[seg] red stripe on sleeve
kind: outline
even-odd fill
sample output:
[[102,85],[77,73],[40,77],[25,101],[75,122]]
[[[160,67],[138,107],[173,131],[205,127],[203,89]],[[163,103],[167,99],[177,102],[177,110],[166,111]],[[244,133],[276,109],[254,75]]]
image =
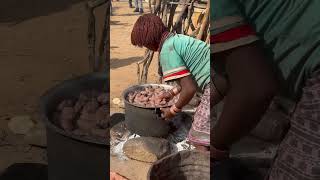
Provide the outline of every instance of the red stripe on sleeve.
[[237,27],[215,35],[210,36],[210,43],[218,43],[227,42],[235,40],[251,35],[255,35],[256,33],[253,28],[248,25],[243,25],[238,27]]
[[177,72],[167,76],[164,76],[164,79],[175,76],[177,76],[189,73],[189,70],[183,70],[178,72]]

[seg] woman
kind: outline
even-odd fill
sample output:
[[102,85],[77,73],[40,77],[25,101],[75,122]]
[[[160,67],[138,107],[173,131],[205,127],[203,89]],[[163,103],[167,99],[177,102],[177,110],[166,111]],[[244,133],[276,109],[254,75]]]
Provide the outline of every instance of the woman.
[[[291,127],[281,143],[275,160],[267,179],[272,180],[282,180],[286,179],[295,180],[313,180],[320,179],[320,73],[319,69],[320,61],[320,22],[319,15],[320,1],[309,0],[301,1],[273,0],[262,0],[258,3],[254,0],[215,0],[211,5],[211,47],[213,66],[217,73],[227,78],[229,85],[229,90],[222,93],[226,94],[223,112],[219,120],[213,128],[213,135],[211,139],[212,149],[212,157],[216,160],[221,160],[228,157],[228,150],[231,145],[249,133],[259,121],[274,96],[278,93],[297,102],[296,110],[291,117]],[[216,84],[218,90],[220,85]]]
[[188,137],[191,143],[201,150],[208,150],[210,142],[210,47],[205,42],[192,38],[188,36],[170,33],[158,16],[151,14],[147,14],[140,17],[134,25],[131,36],[131,40],[133,45],[141,47],[145,47],[153,51],[159,51],[159,56],[160,66],[163,73],[163,81],[177,81],[180,87],[174,89],[169,93],[163,96],[165,98],[171,98],[179,93],[180,93],[179,98],[173,107],[162,109],[164,119],[170,119],[179,112],[180,112],[183,107],[188,104],[195,94],[197,90],[204,92],[200,103],[194,116],[194,121]]

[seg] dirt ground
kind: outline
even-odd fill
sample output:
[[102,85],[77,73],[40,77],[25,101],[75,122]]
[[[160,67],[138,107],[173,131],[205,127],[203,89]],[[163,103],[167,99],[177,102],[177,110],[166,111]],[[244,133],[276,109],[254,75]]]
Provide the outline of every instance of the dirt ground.
[[[110,79],[110,86],[111,84],[110,95],[111,99],[116,98],[120,98],[123,91],[125,89],[132,85],[137,84],[137,67],[136,63],[142,59],[144,55],[145,49],[134,47],[131,43],[130,36],[133,25],[139,16],[139,14],[132,13],[133,9],[128,8],[128,1],[121,1],[119,2],[113,2],[113,16],[111,16],[111,46]],[[151,164],[132,160],[120,160],[116,157],[111,157],[110,169],[132,180],[145,180],[147,177],[147,173]],[[154,83],[157,79],[157,57],[155,56],[149,70],[148,82]],[[121,112],[124,110],[111,103],[111,112]],[[147,3],[144,3],[145,13],[149,11],[147,7]]]
[[[41,148],[30,146],[24,141],[23,135],[14,135],[8,128],[8,122],[13,116],[26,115],[30,116],[35,123],[40,123],[38,105],[40,96],[47,90],[58,83],[70,78],[90,72],[88,63],[87,32],[87,17],[86,10],[84,5],[87,0],[71,0],[67,1],[61,0],[50,1],[36,0],[3,0],[0,9],[0,64],[1,68],[0,75],[1,87],[0,100],[0,131],[5,133],[5,138],[0,143],[0,172],[10,165],[16,162],[39,162],[46,163],[46,150]],[[113,15],[111,18],[111,61],[110,65],[111,81],[111,98],[120,97],[123,90],[129,86],[137,83],[136,68],[136,62],[142,59],[144,53],[144,49],[133,47],[130,42],[130,34],[133,24],[140,15],[132,13],[133,9],[129,9],[127,1],[122,1],[118,2],[113,2]],[[104,12],[103,7],[96,10],[98,35],[100,35],[103,24]],[[149,81],[151,82],[156,79],[156,73],[150,73]],[[111,110],[113,112],[123,111],[117,107],[112,105]],[[152,64],[151,72],[155,72],[155,63]],[[148,12],[147,7],[144,11]],[[115,165],[117,168],[120,164]]]
[[[131,33],[133,25],[139,16],[139,14],[133,13],[133,9],[129,8],[127,1],[123,1],[117,2],[113,2],[113,16],[111,16],[111,51],[110,74],[110,82],[111,88],[110,93],[111,99],[116,98],[121,98],[122,92],[130,86],[138,83],[137,70],[137,65],[136,63],[142,59],[145,53],[145,49],[137,47],[131,46]],[[157,78],[157,63],[156,65],[157,60],[155,56],[151,65],[149,72],[148,82],[156,82]],[[111,111],[116,112],[123,111],[111,103]],[[149,10],[146,3],[144,3],[144,10],[146,14]]]
[[[36,0],[3,0],[0,9],[0,65],[1,69],[0,74],[1,88],[0,99],[0,131],[5,132],[6,138],[2,141],[0,140],[0,172],[10,165],[16,162],[46,162],[46,153],[45,149],[30,146],[25,143],[22,135],[14,135],[8,128],[7,124],[12,117],[20,115],[26,115],[31,116],[33,121],[40,122],[38,106],[39,97],[47,90],[56,84],[66,79],[89,72],[87,42],[86,36],[87,30],[87,18],[84,0],[71,0],[67,1],[61,0],[50,1]],[[102,23],[97,27],[101,30],[103,23],[104,8],[97,9],[98,21]]]

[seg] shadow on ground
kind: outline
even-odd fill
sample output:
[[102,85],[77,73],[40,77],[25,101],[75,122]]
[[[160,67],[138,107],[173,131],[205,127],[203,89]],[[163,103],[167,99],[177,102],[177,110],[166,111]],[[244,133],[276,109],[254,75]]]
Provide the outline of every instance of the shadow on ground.
[[119,59],[117,58],[111,59],[110,66],[111,69],[115,69],[118,68],[134,63],[139,61],[142,60],[143,57],[128,57],[130,58],[123,59]]
[[130,24],[126,23],[122,23],[119,21],[110,21],[110,25],[115,25],[126,26],[130,26]]
[[74,4],[75,4],[88,1],[89,0],[1,0],[0,11],[0,23],[9,23],[14,25],[22,22],[29,19],[40,16],[44,16],[48,15],[65,10],[69,8]]

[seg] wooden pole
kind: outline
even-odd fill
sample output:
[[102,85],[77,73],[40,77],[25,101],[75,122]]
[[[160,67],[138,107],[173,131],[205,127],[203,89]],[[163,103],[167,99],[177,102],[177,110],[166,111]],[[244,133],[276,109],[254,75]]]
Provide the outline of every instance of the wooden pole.
[[[209,7],[208,5],[204,13],[204,18],[202,22],[201,21],[201,26],[199,32],[198,36],[197,34],[197,39],[202,39],[204,32],[206,32],[206,28],[208,27],[209,15]],[[209,3],[208,4],[209,6]]]

